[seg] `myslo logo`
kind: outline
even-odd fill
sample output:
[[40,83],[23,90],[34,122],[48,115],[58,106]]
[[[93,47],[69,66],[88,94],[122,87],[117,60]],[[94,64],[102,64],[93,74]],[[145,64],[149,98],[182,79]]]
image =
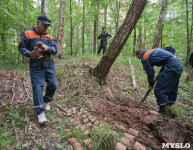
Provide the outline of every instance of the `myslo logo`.
[[189,143],[184,143],[186,144],[182,143],[162,143],[162,148],[171,148],[180,149],[185,148],[183,149],[190,148],[191,147]]

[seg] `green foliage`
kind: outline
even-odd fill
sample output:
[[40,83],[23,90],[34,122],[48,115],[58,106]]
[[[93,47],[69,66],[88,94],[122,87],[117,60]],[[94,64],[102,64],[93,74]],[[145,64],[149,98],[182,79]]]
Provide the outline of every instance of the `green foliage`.
[[179,117],[177,116],[182,116],[182,112],[183,113],[181,109],[179,109],[181,108],[176,105],[173,106],[167,107],[167,111],[165,112],[167,112],[167,116],[174,118]]
[[116,135],[118,140],[120,135],[121,134],[114,134],[113,130],[111,128],[108,124],[101,124],[103,125],[99,127],[94,133],[94,136],[93,134],[91,141],[92,139],[92,144],[94,145],[95,149],[100,150],[113,150],[115,146],[116,142]]

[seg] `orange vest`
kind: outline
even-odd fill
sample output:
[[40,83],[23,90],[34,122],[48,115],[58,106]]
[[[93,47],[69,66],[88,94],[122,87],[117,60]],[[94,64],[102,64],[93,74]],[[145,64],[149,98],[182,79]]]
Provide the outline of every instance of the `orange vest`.
[[150,50],[147,50],[143,56],[143,60],[147,60],[149,56],[149,55],[154,49]]

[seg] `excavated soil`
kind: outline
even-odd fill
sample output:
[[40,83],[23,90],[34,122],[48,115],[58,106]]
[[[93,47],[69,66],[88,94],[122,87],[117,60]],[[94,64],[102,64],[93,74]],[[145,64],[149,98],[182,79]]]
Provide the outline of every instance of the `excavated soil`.
[[[140,91],[133,90],[130,76],[127,76],[125,68],[119,69],[115,67],[112,68],[107,80],[107,84],[103,86],[93,83],[93,79],[87,73],[90,66],[96,65],[96,62],[84,62],[84,61],[78,64],[64,65],[62,66],[65,72],[63,76],[58,77],[59,82],[55,103],[59,103],[62,98],[64,103],[68,103],[68,109],[73,110],[74,104],[72,105],[69,97],[73,94],[66,90],[64,90],[63,84],[70,86],[70,90],[73,92],[80,88],[78,95],[75,91],[73,98],[84,99],[83,102],[76,104],[80,110],[83,106],[91,115],[97,116],[101,120],[108,123],[116,130],[125,133],[131,128],[139,131],[139,135],[135,139],[150,149],[160,150],[162,143],[190,143],[193,147],[193,126],[192,121],[178,117],[176,118],[163,117],[154,110],[150,109],[148,102],[143,103],[138,109],[137,105],[140,100],[139,95],[141,95]],[[66,148],[69,144],[58,136],[60,131],[56,121],[63,120],[66,115],[68,114],[58,107],[55,108],[57,115],[51,110],[50,115],[56,119],[49,118],[52,122],[45,127],[39,126],[32,109],[32,90],[29,75],[29,71],[27,70],[17,72],[13,70],[1,69],[0,72],[0,82],[1,86],[0,91],[0,121],[5,121],[7,114],[8,116],[7,106],[16,107],[23,111],[24,115],[30,118],[29,122],[23,124],[17,123],[22,120],[15,122],[16,127],[20,128],[21,132],[17,135],[20,143],[17,145],[21,145],[27,141],[32,140],[38,144],[43,144],[45,149],[57,149],[54,143],[58,143]],[[29,128],[35,128],[38,132],[34,133]],[[81,79],[80,81],[76,79],[80,75]],[[128,87],[125,86],[129,86],[130,93],[128,95]],[[29,146],[28,149],[33,149],[33,146]],[[68,116],[69,119],[74,120],[74,118]],[[12,134],[16,136],[13,129]],[[45,143],[49,143],[47,148]],[[56,63],[59,67],[61,64]]]

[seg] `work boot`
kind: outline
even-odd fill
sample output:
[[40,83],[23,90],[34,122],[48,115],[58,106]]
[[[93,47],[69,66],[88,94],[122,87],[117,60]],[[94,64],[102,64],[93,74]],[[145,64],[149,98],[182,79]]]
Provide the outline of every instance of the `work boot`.
[[174,105],[174,102],[169,102],[168,101],[167,106],[171,106]]
[[50,103],[44,103],[44,108],[47,112],[48,111],[52,108],[50,108]]
[[38,120],[39,124],[43,124],[48,121],[46,117],[45,118],[45,113],[44,112],[38,115]]
[[162,116],[166,116],[167,115],[166,110],[166,105],[160,105],[159,112]]

